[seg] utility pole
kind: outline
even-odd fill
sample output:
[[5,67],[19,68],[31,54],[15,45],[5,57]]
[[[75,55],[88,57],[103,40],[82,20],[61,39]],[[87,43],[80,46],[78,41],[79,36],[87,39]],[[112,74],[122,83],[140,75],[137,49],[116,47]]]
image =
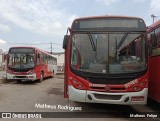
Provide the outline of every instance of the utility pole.
[[154,21],[157,16],[156,17],[153,13],[151,16],[153,19],[153,24],[154,22]]
[[52,53],[52,41],[51,43],[51,55]]

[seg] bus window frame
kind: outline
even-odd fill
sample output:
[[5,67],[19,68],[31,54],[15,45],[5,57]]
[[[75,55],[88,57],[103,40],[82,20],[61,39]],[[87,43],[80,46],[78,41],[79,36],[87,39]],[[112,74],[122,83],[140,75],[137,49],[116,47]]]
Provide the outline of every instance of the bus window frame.
[[151,43],[153,47],[156,47],[157,45],[157,37],[155,31],[154,31],[152,35],[152,32],[150,36],[151,38]]
[[159,31],[160,33],[160,31],[157,30],[160,30],[160,26],[157,26],[151,29],[153,30],[148,33],[149,35],[149,56],[159,56],[160,54],[153,53],[153,50],[156,49],[160,48],[160,44],[159,46],[158,43],[160,40],[158,40],[158,37],[159,35],[160,36],[159,34],[158,36],[158,33]]

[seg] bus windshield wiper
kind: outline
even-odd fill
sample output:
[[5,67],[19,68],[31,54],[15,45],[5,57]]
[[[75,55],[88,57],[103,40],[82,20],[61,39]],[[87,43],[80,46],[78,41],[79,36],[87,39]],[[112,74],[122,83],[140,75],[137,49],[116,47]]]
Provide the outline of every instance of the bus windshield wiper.
[[128,33],[125,33],[124,35],[117,46],[117,50],[118,49],[121,47],[128,35]]
[[88,34],[92,47],[93,51],[96,51],[96,47],[94,42],[93,39],[92,35],[89,33]]

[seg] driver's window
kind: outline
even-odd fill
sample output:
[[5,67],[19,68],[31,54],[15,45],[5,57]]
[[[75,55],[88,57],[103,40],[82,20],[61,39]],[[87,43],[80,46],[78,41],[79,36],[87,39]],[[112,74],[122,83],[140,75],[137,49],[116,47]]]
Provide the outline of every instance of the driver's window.
[[73,46],[71,47],[73,47],[72,50],[71,63],[73,65],[78,65],[78,49]]

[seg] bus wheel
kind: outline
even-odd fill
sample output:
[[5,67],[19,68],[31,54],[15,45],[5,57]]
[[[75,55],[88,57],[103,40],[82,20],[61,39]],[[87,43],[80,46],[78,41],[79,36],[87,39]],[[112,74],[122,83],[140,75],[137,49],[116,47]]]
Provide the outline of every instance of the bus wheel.
[[42,71],[41,74],[39,82],[42,82],[44,78],[44,75]]
[[52,73],[52,78],[54,78],[54,69]]
[[21,80],[17,80],[17,83],[21,83],[23,81]]

